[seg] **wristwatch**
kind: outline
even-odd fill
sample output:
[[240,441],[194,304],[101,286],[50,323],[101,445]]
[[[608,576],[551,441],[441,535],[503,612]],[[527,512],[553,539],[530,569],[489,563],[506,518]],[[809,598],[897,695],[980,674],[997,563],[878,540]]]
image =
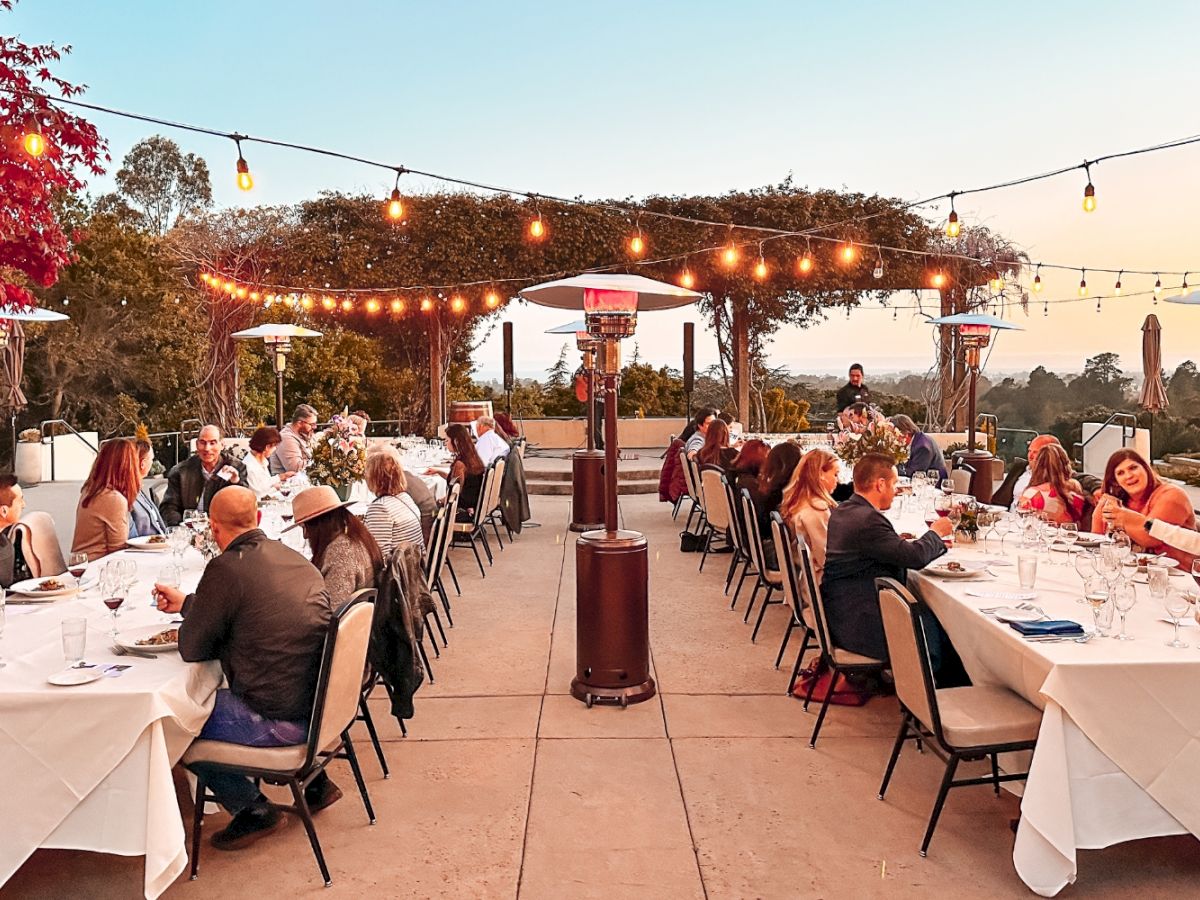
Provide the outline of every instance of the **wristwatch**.
[[1149,534],[1156,520],[1149,518],[1147,518],[1143,524],[1144,531]]

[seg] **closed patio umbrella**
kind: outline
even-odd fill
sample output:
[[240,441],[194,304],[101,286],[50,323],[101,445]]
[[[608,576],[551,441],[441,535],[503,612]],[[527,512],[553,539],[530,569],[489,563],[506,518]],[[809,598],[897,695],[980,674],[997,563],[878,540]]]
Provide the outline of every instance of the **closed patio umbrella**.
[[27,399],[22,389],[25,346],[25,337],[20,321],[12,321],[10,329],[8,342],[3,351],[2,366],[5,382],[0,402],[10,415],[14,416],[27,406]]
[[1161,364],[1161,326],[1155,314],[1149,314],[1142,325],[1143,337],[1143,361],[1144,381],[1139,399],[1140,406],[1153,415],[1168,407],[1169,402],[1163,382]]

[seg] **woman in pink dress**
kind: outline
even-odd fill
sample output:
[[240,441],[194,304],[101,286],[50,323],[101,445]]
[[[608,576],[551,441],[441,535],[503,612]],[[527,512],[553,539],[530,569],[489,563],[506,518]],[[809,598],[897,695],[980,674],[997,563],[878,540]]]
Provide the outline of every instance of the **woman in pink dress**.
[[1032,464],[1030,485],[1021,495],[1018,502],[1018,509],[1036,511],[1048,520],[1060,524],[1079,523],[1083,530],[1088,530],[1088,523],[1082,522],[1085,499],[1084,493],[1078,482],[1072,478],[1070,461],[1062,447],[1056,444],[1048,444],[1039,451]]

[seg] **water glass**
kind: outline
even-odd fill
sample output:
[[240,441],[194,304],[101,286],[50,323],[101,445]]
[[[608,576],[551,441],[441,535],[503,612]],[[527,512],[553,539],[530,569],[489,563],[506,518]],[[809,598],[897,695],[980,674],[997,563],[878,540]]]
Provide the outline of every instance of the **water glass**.
[[[169,587],[180,588],[183,572],[183,568],[179,565],[172,563],[163,566],[160,571],[156,579],[156,583]],[[152,608],[157,608],[157,598],[152,587],[150,604]]]
[[1038,558],[1036,552],[1018,552],[1017,561],[1019,580],[1021,590],[1026,591],[1033,590],[1035,586]]
[[84,660],[86,648],[86,619],[79,617],[63,619],[61,624],[63,656],[69,665],[78,665]]
[[1162,565],[1152,563],[1147,566],[1147,580],[1151,597],[1157,601],[1162,602],[1168,590],[1169,578],[1169,569]]
[[1107,582],[1097,577],[1085,582],[1084,597],[1085,601],[1092,610],[1094,624],[1098,636],[1106,636],[1112,624],[1113,614],[1113,606],[1110,601],[1112,593]]

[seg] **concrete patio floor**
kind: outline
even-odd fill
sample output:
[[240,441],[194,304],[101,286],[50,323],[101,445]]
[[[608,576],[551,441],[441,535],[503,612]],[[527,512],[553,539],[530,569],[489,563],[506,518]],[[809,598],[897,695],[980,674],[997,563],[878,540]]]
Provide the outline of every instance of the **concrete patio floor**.
[[[1019,813],[1016,799],[980,787],[953,791],[926,860],[916,853],[942,769],[934,755],[904,752],[885,804],[875,798],[897,720],[895,701],[876,699],[864,708],[833,708],[815,752],[806,745],[813,717],[783,693],[788,671],[772,667],[786,618],[782,606],[771,607],[757,643],[720,591],[727,557],[716,557],[697,575],[698,556],[678,553],[678,524],[652,495],[623,499],[625,525],[645,532],[650,542],[651,643],[658,696],[626,710],[603,706],[588,710],[567,694],[574,667],[574,535],[567,531],[570,498],[534,497],[533,514],[543,527],[527,530],[481,579],[468,551],[454,554],[464,596],[452,599],[455,624],[448,649],[433,664],[436,683],[423,687],[405,740],[381,698],[372,702],[393,775],[385,781],[363,733],[358,743],[379,824],[370,828],[344,764],[333,771],[347,796],[316,819],[335,884],[325,891],[299,823],[241,853],[221,853],[205,845],[199,880],[182,879],[163,896],[171,898],[362,897],[610,898],[1031,897],[1012,869],[1010,820]],[[1200,854],[1193,838],[1152,839],[1081,854],[1079,881],[1061,897],[1188,896],[1200,877]],[[4,897],[134,898],[140,895],[142,860],[66,851],[39,851],[0,893]],[[224,826],[224,813],[207,818],[208,834]]]

